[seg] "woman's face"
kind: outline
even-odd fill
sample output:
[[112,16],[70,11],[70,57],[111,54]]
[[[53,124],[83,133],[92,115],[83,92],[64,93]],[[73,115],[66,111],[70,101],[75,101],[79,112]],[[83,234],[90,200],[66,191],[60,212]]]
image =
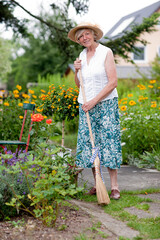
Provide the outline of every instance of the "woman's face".
[[87,29],[85,30],[84,30],[78,39],[80,44],[84,46],[85,47],[90,47],[94,42],[94,37],[92,31],[88,29]]

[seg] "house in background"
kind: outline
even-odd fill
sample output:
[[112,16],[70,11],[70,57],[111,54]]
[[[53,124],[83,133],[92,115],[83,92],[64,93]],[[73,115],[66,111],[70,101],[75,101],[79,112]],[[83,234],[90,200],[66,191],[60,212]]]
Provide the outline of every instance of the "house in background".
[[[136,46],[141,50],[141,54],[137,55],[136,55],[132,53],[129,55],[131,59],[135,62],[136,66],[129,62],[124,61],[123,59],[119,57],[117,58],[118,62],[118,64],[116,64],[117,74],[119,79],[125,79],[129,78],[133,79],[142,78],[142,74],[143,75],[147,76],[147,78],[151,78],[151,62],[153,62],[157,54],[158,55],[160,56],[160,22],[159,20],[159,25],[155,27],[157,31],[150,33],[146,33],[141,36],[139,36],[148,42],[149,43],[145,46],[139,43],[138,42]],[[103,43],[107,41],[104,37],[108,37],[114,40],[115,39],[121,37],[124,33],[124,31],[131,31],[131,26],[134,24],[138,24],[138,25],[142,23],[144,18],[146,18],[150,17],[153,13],[158,12],[160,12],[160,1],[157,2],[142,9],[125,16],[118,21],[104,36],[99,42]],[[73,64],[69,64],[65,74],[66,76],[74,73],[74,68]]]
[[[154,60],[157,54],[158,55],[160,56],[160,16],[159,19],[159,25],[155,26],[157,31],[150,33],[145,33],[139,37],[149,42],[146,46],[145,46],[140,43],[137,42],[136,48],[137,46],[141,51],[141,53],[137,55],[133,53],[129,54],[130,58],[134,61],[137,67],[135,67],[132,63],[128,62],[127,62],[123,59],[119,57],[117,58],[118,62],[118,64],[116,64],[118,78],[141,78],[141,74],[145,74],[148,78],[152,78],[150,73],[151,69],[151,64]],[[142,9],[132,13],[120,19],[104,36],[100,41],[103,42],[101,43],[106,42],[105,36],[106,37],[108,37],[114,40],[115,39],[120,37],[124,35],[124,31],[131,31],[132,24],[133,25],[140,25],[143,21],[144,18],[146,18],[150,17],[153,13],[158,12],[160,13],[160,1],[159,1]]]

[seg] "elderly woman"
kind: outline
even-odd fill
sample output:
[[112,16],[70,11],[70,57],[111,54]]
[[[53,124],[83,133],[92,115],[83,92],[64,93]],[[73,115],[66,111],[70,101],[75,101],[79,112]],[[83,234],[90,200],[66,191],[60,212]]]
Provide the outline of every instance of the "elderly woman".
[[[92,154],[92,149],[86,117],[86,112],[89,111],[93,135],[94,136],[95,146],[99,149],[101,157],[101,166],[107,167],[109,172],[111,183],[111,193],[110,198],[115,199],[120,199],[120,193],[117,181],[117,169],[119,169],[122,161],[121,146],[120,128],[118,106],[118,96],[116,88],[117,86],[117,78],[115,64],[112,50],[96,41],[103,37],[103,31],[96,25],[89,23],[82,23],[71,29],[68,35],[69,39],[85,47],[78,57],[74,62],[75,72],[75,83],[80,89],[78,98],[79,106],[79,124],[77,144],[77,165],[84,168],[91,168],[95,179],[95,169],[90,161]],[[87,103],[84,103],[83,100],[78,71],[81,69]],[[90,195],[96,194],[96,187],[94,186],[89,192]]]

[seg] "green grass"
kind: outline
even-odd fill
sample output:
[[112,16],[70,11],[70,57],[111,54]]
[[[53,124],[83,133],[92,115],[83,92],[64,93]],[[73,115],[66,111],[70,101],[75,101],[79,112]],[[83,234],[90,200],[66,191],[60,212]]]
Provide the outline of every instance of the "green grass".
[[[66,148],[75,149],[76,149],[77,139],[77,133],[70,133],[72,134],[68,134],[64,136],[64,145]],[[51,139],[53,142],[59,145],[61,145],[62,140],[62,136],[60,135],[56,135],[58,136],[53,136]]]
[[[152,239],[160,239],[160,217],[152,218],[139,218],[135,215],[128,213],[125,209],[130,207],[134,207],[141,210],[148,211],[149,209],[149,202],[153,202],[154,201],[148,198],[147,199],[139,196],[137,195],[142,194],[146,194],[144,195],[155,193],[160,193],[160,189],[145,189],[147,190],[131,191],[121,191],[121,197],[118,201],[112,200],[111,199],[111,203],[107,206],[103,207],[104,211],[117,219],[122,221],[127,222],[127,225],[132,228],[138,231],[139,231],[140,235],[135,240],[141,239],[145,240]],[[82,200],[89,202],[96,202],[97,200],[96,196],[92,196],[86,195],[81,197],[81,201]],[[120,239],[124,239],[126,238],[122,238]]]

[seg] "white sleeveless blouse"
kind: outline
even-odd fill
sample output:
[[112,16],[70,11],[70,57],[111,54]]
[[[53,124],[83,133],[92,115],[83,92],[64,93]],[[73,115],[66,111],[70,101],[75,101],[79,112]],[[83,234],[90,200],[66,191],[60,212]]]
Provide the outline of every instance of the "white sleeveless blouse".
[[[82,60],[81,63],[82,68],[81,69],[84,86],[86,98],[87,100],[88,101],[92,99],[107,85],[108,81],[107,75],[105,69],[105,61],[107,53],[109,49],[109,48],[99,44],[97,47],[94,55],[90,60],[89,64],[87,64],[87,49],[85,48],[80,54],[79,59]],[[117,89],[115,88],[108,96],[101,101],[103,101],[114,98],[114,97],[118,97]],[[82,104],[83,104],[83,98],[81,88],[80,86],[80,90],[78,98],[78,102]],[[79,74],[78,77],[79,79]]]

